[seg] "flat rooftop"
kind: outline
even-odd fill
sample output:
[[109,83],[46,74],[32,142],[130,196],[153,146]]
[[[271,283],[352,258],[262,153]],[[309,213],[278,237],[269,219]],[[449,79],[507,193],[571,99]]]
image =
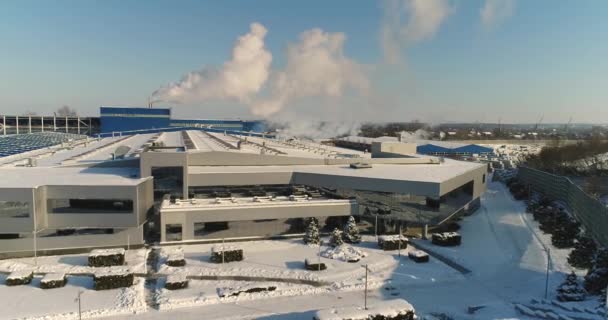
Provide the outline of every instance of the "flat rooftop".
[[27,167],[25,168],[17,167],[11,168],[0,168],[0,188],[32,188],[45,185],[66,186],[80,185],[93,186],[136,186],[149,178],[139,178],[139,169],[135,168],[108,168],[64,167]]
[[300,173],[321,174],[354,177],[358,177],[391,180],[401,180],[440,183],[446,181],[470,171],[478,169],[487,165],[483,164],[445,159],[443,163],[437,164],[373,164],[371,168],[357,169],[353,169],[348,165],[305,165],[283,166],[190,166],[188,169],[189,174],[237,173]]

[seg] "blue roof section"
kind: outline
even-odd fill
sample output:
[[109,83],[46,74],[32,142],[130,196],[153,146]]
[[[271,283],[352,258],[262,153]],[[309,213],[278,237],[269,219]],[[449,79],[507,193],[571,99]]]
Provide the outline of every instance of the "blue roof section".
[[417,153],[422,154],[484,154],[493,153],[493,148],[483,147],[478,145],[472,144],[454,148],[448,148],[439,146],[432,144],[427,144],[423,145],[417,146]]

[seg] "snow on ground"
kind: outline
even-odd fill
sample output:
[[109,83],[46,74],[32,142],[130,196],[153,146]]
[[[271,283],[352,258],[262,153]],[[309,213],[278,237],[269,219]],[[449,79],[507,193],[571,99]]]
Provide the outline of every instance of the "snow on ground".
[[[551,250],[550,278],[548,292],[548,299],[555,299],[555,289],[570,270],[566,263],[567,251],[552,248],[549,237],[542,234],[530,215],[526,214],[524,202],[514,201],[504,186],[498,183],[488,183],[488,192],[483,196],[481,209],[461,222],[462,245],[457,247],[438,247],[425,240],[413,240],[418,246],[427,247],[472,271],[464,275],[440,262],[432,255],[430,263],[415,263],[407,258],[407,250],[403,250],[401,258],[396,251],[386,252],[378,249],[375,236],[363,236],[363,243],[353,246],[369,254],[356,263],[320,258],[329,268],[323,271],[304,271],[304,259],[318,256],[319,247],[305,245],[299,240],[241,242],[237,245],[244,250],[245,261],[222,264],[210,263],[209,258],[212,245],[190,245],[163,247],[158,267],[162,276],[157,283],[155,299],[159,309],[127,316],[113,316],[108,319],[200,319],[202,314],[207,319],[311,319],[317,310],[345,307],[359,307],[363,304],[365,271],[363,265],[369,265],[368,304],[399,298],[405,299],[413,305],[419,314],[444,313],[456,320],[529,319],[515,310],[514,303],[530,304],[532,299],[544,299],[547,262],[546,248]],[[34,308],[56,314],[73,307],[74,285],[55,290],[72,290],[58,296],[46,294],[36,287],[37,276],[32,285],[19,288],[9,288],[0,284],[0,296],[9,298],[7,305],[15,304],[19,317],[27,317],[32,310],[25,306],[28,300],[40,300],[44,306]],[[88,306],[88,310],[125,310],[124,304],[116,303],[119,292],[97,292],[87,289],[83,298],[84,302],[93,295],[101,295],[95,302],[103,305],[94,307]],[[257,285],[277,287],[276,291],[244,294],[235,297],[221,298],[218,293],[223,288]],[[165,275],[180,273],[202,280],[190,280],[189,289],[171,291],[163,289]],[[186,267],[168,267],[163,262],[169,254],[182,248],[186,261]],[[141,294],[122,294],[125,301],[144,303]],[[582,303],[569,305],[593,307],[598,304],[595,296]],[[468,307],[483,307],[472,315],[467,312]],[[249,277],[250,282],[233,277]],[[20,298],[12,295],[13,289],[15,293],[23,294]],[[69,295],[69,300],[55,301]],[[35,299],[25,298],[26,294],[33,295]]]
[[[46,256],[38,257],[36,262],[34,258],[21,258],[0,260],[0,273],[9,273],[18,270],[29,270],[35,273],[54,273],[77,274],[89,274],[109,269],[107,268],[96,268],[88,266],[88,253],[81,254]],[[147,249],[127,250],[125,256],[126,266],[108,267],[112,270],[116,270],[127,271],[133,273],[145,273],[146,265]]]
[[[425,284],[431,284],[440,279],[447,280],[462,277],[459,273],[440,262],[432,260],[429,264],[417,264],[407,258],[408,251],[414,248],[403,249],[399,258],[397,251],[385,251],[378,249],[376,237],[364,236],[362,243],[354,246],[346,245],[342,246],[344,250],[359,252],[360,261],[351,264],[343,259],[336,260],[324,257],[320,259],[328,268],[323,271],[305,271],[303,259],[308,258],[314,260],[318,259],[319,247],[306,245],[299,240],[243,242],[237,245],[244,250],[245,261],[227,263],[223,265],[209,262],[210,251],[213,245],[198,245],[163,247],[159,261],[159,274],[186,274],[192,277],[221,277],[221,280],[191,280],[186,290],[164,290],[164,281],[159,281],[156,295],[160,310],[164,310],[194,306],[246,301],[254,299],[269,299],[279,297],[327,294],[339,292],[360,291],[365,287],[365,269],[363,265],[368,265],[368,289],[375,290],[380,288],[392,278],[394,270],[399,270],[403,278],[400,283],[414,286]],[[264,285],[271,283],[277,287],[276,291],[225,298],[220,298],[218,292],[222,287],[241,286],[248,282],[241,279],[226,279],[230,277],[251,277],[249,283]],[[186,260],[186,267],[170,267],[164,264],[166,257],[183,250]],[[321,253],[334,249],[322,246]]]
[[131,314],[146,311],[144,296],[144,283],[143,279],[136,278],[134,286],[129,288],[99,291],[93,290],[93,277],[79,277],[75,276],[69,277],[65,287],[52,289],[40,289],[40,282],[43,276],[36,276],[29,285],[9,287],[4,284],[6,276],[0,274],[0,295],[2,302],[0,309],[0,314],[3,319],[42,319],[40,320],[78,319],[78,304],[76,299],[79,291],[82,291],[81,300],[83,318],[100,317],[121,314]]

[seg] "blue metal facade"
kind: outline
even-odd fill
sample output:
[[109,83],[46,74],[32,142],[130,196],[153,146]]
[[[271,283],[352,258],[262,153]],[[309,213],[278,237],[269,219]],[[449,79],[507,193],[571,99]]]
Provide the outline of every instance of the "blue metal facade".
[[119,132],[141,130],[149,129],[166,128],[170,127],[171,109],[147,108],[115,107],[101,107],[100,110],[101,133]]
[[467,145],[461,147],[453,148],[448,148],[430,144],[423,145],[417,146],[417,153],[421,154],[430,155],[461,155],[484,154],[488,154],[493,153],[493,149],[473,144]]
[[264,121],[223,120],[197,119],[171,119],[171,109],[165,108],[142,108],[120,107],[101,107],[100,112],[101,133],[108,134],[106,133],[116,132],[152,130],[172,128],[195,128],[212,130],[221,132],[225,131],[238,132],[243,131],[260,133],[265,132],[267,127]]

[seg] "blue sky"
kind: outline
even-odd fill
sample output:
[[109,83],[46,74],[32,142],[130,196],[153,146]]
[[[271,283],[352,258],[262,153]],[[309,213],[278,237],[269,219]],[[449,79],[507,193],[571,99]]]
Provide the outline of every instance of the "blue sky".
[[[491,27],[484,27],[479,16],[485,0],[449,1],[449,13],[435,32],[421,41],[411,42],[401,48],[401,64],[389,64],[384,60],[380,34],[384,19],[384,3],[372,1],[283,1],[275,0],[253,1],[26,1],[0,1],[0,113],[19,114],[29,110],[46,115],[63,105],[70,105],[85,115],[97,115],[100,105],[145,105],[147,97],[158,88],[204,66],[220,66],[227,60],[237,37],[248,32],[250,23],[259,22],[267,28],[265,46],[272,54],[272,69],[281,69],[286,63],[286,44],[297,42],[299,33],[312,28],[345,33],[344,55],[371,70],[368,76],[374,94],[382,99],[373,120],[406,121],[416,119],[435,122],[450,121],[497,121],[500,116],[503,122],[535,122],[543,113],[547,122],[566,122],[571,115],[575,122],[608,123],[608,2],[601,0],[578,1],[546,0],[528,1],[514,0],[512,13]],[[244,103],[218,101],[204,102],[174,107],[174,113],[185,116],[208,117],[252,117]]]

